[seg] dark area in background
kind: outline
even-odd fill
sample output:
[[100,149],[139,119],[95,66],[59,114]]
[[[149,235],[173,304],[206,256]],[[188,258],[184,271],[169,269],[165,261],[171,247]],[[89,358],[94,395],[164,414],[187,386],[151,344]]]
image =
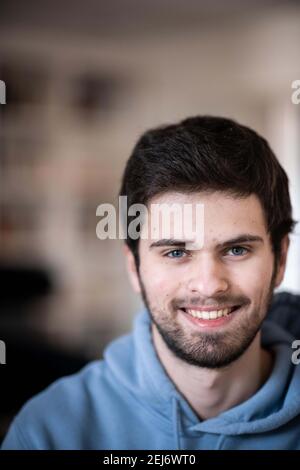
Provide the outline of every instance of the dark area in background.
[[[113,0],[109,2],[102,0],[61,0],[55,9],[51,0],[28,0],[22,3],[16,0],[2,0],[0,10],[0,21],[7,27],[41,31],[75,36],[101,38],[113,36],[119,38],[137,35],[141,36],[161,31],[167,34],[175,30],[189,31],[208,21],[220,20],[224,22],[234,18],[238,20],[249,15],[259,16],[263,10],[282,6],[282,0],[227,0],[223,2],[219,0],[151,0]],[[285,0],[284,6],[297,5],[298,0]]]
[[39,301],[39,315],[43,314],[42,305],[55,289],[53,280],[48,272],[40,267],[32,266],[13,266],[8,264],[0,266],[0,325],[1,339],[5,339],[6,349],[6,364],[1,366],[0,433],[0,442],[4,436],[11,419],[25,402],[59,377],[71,374],[77,371],[86,364],[87,359],[82,356],[68,353],[52,346],[47,342],[47,338],[39,336],[33,329],[29,320],[35,302]]

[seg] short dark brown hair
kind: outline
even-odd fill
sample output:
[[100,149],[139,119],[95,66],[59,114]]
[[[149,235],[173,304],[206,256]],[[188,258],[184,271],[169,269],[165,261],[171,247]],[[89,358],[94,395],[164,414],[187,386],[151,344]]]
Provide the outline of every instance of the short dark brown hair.
[[[292,231],[295,223],[292,218],[292,210],[288,185],[288,177],[265,139],[253,130],[230,119],[211,116],[198,116],[188,118],[178,123],[155,128],[144,133],[137,142],[126,165],[121,184],[120,195],[127,196],[127,206],[137,203],[146,205],[154,196],[170,191],[194,192],[215,190],[224,191],[238,197],[246,197],[254,193],[261,202],[266,219],[267,229],[271,236],[272,247],[276,261],[280,257],[281,243],[284,236]],[[138,251],[138,241],[127,236],[126,243],[134,254],[137,266],[139,262]],[[132,218],[127,218],[127,235]]]

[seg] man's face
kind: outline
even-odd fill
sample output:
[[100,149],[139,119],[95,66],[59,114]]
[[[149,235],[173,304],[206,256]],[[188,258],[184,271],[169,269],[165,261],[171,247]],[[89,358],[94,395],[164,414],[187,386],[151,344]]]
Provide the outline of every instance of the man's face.
[[149,202],[159,204],[204,204],[204,242],[202,248],[189,250],[181,243],[174,243],[171,230],[171,239],[164,241],[157,239],[140,239],[139,244],[140,267],[137,273],[131,252],[127,252],[131,278],[135,287],[142,295],[154,325],[171,351],[179,358],[190,364],[210,368],[223,367],[235,360],[247,349],[259,331],[272,297],[274,287],[280,284],[284,273],[285,261],[280,263],[276,273],[274,269],[274,258],[261,204],[255,194],[245,198],[238,198],[222,192],[188,194],[184,193],[169,192],[154,198]]

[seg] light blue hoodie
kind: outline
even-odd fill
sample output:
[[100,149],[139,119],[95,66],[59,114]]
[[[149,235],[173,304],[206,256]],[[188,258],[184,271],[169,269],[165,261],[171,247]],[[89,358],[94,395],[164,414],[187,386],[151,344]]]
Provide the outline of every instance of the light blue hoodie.
[[135,319],[133,332],[123,336],[110,343],[104,352],[104,359],[92,362],[77,374],[59,380],[28,402],[22,409],[13,422],[1,449],[104,449],[109,450],[168,449],[300,449],[300,366],[293,365],[291,358],[293,337],[272,321],[265,320],[262,331],[262,344],[274,350],[275,356],[274,368],[268,380],[251,398],[213,418],[201,421],[165,373],[152,344],[149,314],[145,309]]

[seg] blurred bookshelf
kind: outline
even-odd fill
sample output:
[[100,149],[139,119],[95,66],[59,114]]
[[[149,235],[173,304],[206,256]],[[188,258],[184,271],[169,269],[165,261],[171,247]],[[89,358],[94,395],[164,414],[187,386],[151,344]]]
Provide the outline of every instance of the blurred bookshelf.
[[[34,328],[38,327],[60,346],[84,354],[90,358],[98,356],[109,339],[127,330],[128,316],[115,321],[126,296],[128,287],[124,282],[119,295],[112,292],[112,282],[116,282],[124,274],[118,265],[120,242],[98,241],[95,230],[97,225],[96,208],[102,202],[113,202],[118,190],[121,171],[121,158],[113,153],[110,142],[114,135],[108,135],[108,123],[112,131],[114,119],[130,105],[130,79],[120,70],[111,71],[104,64],[100,67],[71,67],[57,73],[55,63],[45,61],[33,54],[24,57],[18,52],[0,58],[0,75],[7,88],[7,104],[0,109],[0,181],[0,263],[19,268],[36,266],[52,274],[56,282],[47,307],[37,321],[37,315],[32,315]],[[114,164],[114,158],[120,163]]]
[[[128,301],[128,284],[124,282],[125,270],[121,260],[121,242],[111,240],[101,241],[96,238],[96,207],[103,202],[115,202],[124,160],[128,156],[121,143],[115,142],[121,114],[124,120],[131,105],[130,94],[131,84],[127,74],[117,69],[111,70],[105,62],[96,66],[92,59],[89,66],[86,62],[62,67],[54,61],[45,60],[46,54],[22,53],[22,45],[9,54],[2,53],[0,44],[0,77],[6,84],[6,104],[0,106],[0,335],[7,345],[7,365],[1,368],[1,393],[3,405],[0,409],[0,442],[13,416],[24,402],[59,377],[75,372],[90,360],[101,357],[104,348],[112,339],[128,330],[131,317],[135,310]],[[127,304],[128,312],[120,314]]]

